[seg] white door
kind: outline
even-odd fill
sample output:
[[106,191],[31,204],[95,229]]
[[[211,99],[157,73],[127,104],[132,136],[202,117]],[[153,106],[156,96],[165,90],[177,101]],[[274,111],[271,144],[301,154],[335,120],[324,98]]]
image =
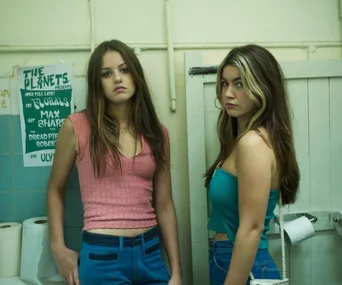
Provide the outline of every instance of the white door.
[[[297,157],[301,173],[300,189],[297,202],[286,209],[285,213],[309,213],[318,217],[318,222],[314,225],[316,232],[314,237],[296,246],[287,249],[288,274],[291,285],[315,285],[342,284],[342,272],[341,268],[342,256],[342,236],[336,235],[329,213],[342,209],[342,193],[341,189],[342,165],[342,114],[342,85],[342,60],[325,60],[323,61],[294,61],[281,63],[287,82],[293,114],[294,137]],[[218,110],[215,106],[215,87],[216,77],[215,68],[220,62],[215,62],[211,66],[202,64],[202,58],[201,53],[191,53],[185,53],[185,63],[188,149],[191,229],[193,284],[209,284],[208,248],[208,239],[210,235],[207,229],[207,223],[209,206],[202,176],[208,167],[214,160],[218,153],[218,145],[216,129]],[[269,235],[269,243],[270,251],[280,267],[280,243],[279,236],[275,228]],[[206,70],[210,73],[200,74]]]

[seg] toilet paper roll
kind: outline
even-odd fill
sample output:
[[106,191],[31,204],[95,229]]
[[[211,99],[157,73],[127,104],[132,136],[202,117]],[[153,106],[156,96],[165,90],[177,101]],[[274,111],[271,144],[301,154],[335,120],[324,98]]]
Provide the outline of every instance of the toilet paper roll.
[[6,223],[0,223],[0,278],[6,278],[13,277],[19,275],[20,271],[21,247],[22,227],[21,223],[10,222]]
[[292,246],[293,246],[301,242],[314,236],[315,232],[314,228],[312,224],[307,217],[303,216],[300,217],[290,222],[285,223],[284,226],[284,234],[286,243]]
[[21,263],[20,278],[32,285],[41,285],[40,279],[52,277],[58,273],[53,257],[50,250],[48,224],[47,217],[36,217],[24,221],[23,224],[22,247]]

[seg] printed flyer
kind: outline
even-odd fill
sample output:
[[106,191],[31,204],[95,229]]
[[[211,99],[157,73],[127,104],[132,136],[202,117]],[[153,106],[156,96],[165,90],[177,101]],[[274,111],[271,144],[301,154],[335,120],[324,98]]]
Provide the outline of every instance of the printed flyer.
[[71,64],[56,64],[31,67],[23,67],[18,69],[19,104],[24,164],[25,167],[51,166],[53,162],[53,158],[58,134],[59,130],[67,116],[73,112],[73,68]]

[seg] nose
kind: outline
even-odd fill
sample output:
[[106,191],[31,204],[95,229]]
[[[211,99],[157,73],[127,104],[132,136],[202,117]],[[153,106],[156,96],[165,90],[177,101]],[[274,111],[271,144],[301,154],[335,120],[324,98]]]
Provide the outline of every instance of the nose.
[[122,81],[121,75],[120,72],[116,71],[114,72],[113,73],[113,77],[114,83],[121,83]]
[[233,98],[235,98],[235,94],[233,88],[234,87],[229,86],[223,91],[225,91],[224,93],[224,97],[232,99]]

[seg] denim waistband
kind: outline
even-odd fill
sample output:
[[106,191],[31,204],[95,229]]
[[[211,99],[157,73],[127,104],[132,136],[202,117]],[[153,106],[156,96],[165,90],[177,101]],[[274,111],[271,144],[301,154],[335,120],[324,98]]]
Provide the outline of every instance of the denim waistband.
[[92,245],[113,246],[117,246],[122,245],[131,247],[142,244],[154,239],[154,238],[158,237],[160,232],[159,227],[155,227],[144,233],[134,237],[125,237],[94,233],[85,231],[83,231],[82,236],[82,241],[88,244]]
[[234,245],[232,241],[228,240],[221,240],[209,239],[209,247],[214,248],[230,248],[232,249]]

